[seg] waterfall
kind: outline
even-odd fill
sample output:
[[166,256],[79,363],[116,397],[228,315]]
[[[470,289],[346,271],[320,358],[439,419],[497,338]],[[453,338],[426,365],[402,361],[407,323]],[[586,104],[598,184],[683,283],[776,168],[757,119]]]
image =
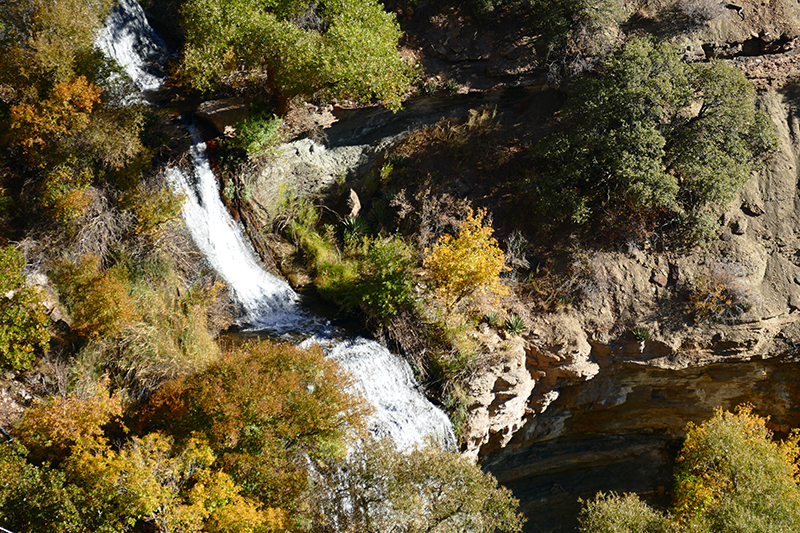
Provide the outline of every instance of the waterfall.
[[191,152],[193,173],[177,168],[168,169],[165,176],[172,187],[186,197],[182,214],[197,246],[226,282],[245,312],[241,322],[244,329],[279,335],[290,333],[307,337],[303,344],[314,342],[320,343],[328,356],[350,373],[357,388],[374,409],[369,429],[377,436],[388,436],[402,449],[408,449],[430,437],[450,448],[454,447],[455,440],[449,420],[445,413],[431,404],[420,391],[407,362],[375,341],[360,337],[346,338],[345,333],[302,308],[298,296],[285,281],[265,271],[259,264],[240,226],[234,221],[221,201],[216,179],[208,162],[205,145],[194,128],[190,127],[193,137]]
[[94,43],[106,56],[115,60],[135,84],[141,92],[155,91],[160,87],[166,76],[160,66],[166,58],[166,46],[148,23],[143,10],[136,0],[119,0],[119,5],[114,7]]
[[[168,168],[165,175],[171,187],[186,196],[182,214],[197,246],[226,282],[243,311],[241,322],[244,329],[266,332],[278,336],[291,333],[307,338],[300,344],[320,343],[328,357],[336,361],[352,376],[354,385],[374,408],[369,427],[375,436],[391,438],[400,449],[408,449],[430,437],[448,448],[455,448],[455,438],[447,415],[428,401],[422,393],[407,362],[374,340],[357,337],[347,337],[346,333],[304,309],[299,297],[285,281],[265,271],[258,261],[241,228],[232,218],[220,199],[217,181],[208,161],[205,144],[194,127],[189,127],[193,140],[190,152],[193,168],[192,172],[177,168]],[[158,56],[156,51],[163,48],[136,0],[121,0],[98,38],[98,46],[119,63],[143,92],[158,89],[162,80],[148,68],[148,60]]]

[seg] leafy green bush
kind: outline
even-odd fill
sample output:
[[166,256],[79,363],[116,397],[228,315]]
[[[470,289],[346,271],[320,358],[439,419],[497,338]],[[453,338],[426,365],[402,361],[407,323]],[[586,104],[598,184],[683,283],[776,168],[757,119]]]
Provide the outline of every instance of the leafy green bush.
[[11,245],[0,247],[0,365],[22,370],[30,368],[37,354],[46,351],[49,347],[50,335],[48,329],[50,321],[41,302],[41,296],[35,287],[26,287],[23,272],[25,264],[24,254]]
[[747,180],[762,158],[775,149],[778,142],[769,118],[754,108],[754,88],[740,71],[719,62],[688,64],[681,62],[677,50],[669,45],[639,38],[630,41],[601,64],[598,75],[574,81],[561,118],[562,130],[547,137],[535,150],[539,172],[530,176],[529,187],[543,220],[585,224],[600,212],[608,213],[623,225],[634,220],[651,220],[662,214],[664,221],[677,219],[690,231],[714,205],[724,205]]
[[186,34],[186,44],[181,64],[182,71],[193,86],[201,90],[211,90],[224,83],[229,76],[245,72],[248,76],[238,76],[229,83],[242,82],[256,86],[265,83],[284,108],[295,95],[310,95],[319,91],[326,97],[354,99],[366,103],[374,98],[394,109],[399,109],[401,100],[410,87],[410,71],[400,59],[397,48],[401,33],[393,15],[385,12],[377,0],[338,0],[321,4],[283,0],[265,3],[246,0],[190,0],[182,7],[182,24]]
[[608,494],[600,493],[593,499],[585,503],[579,518],[580,525],[579,530],[583,533],[667,533],[673,531],[677,533],[677,529],[672,528],[667,517],[659,513],[640,500],[638,496],[631,494]]
[[411,306],[415,302],[414,291],[415,279],[412,270],[416,263],[412,248],[399,237],[395,237],[389,240],[377,240],[372,243],[361,266],[362,279],[358,289],[360,297],[370,313],[382,322],[396,314],[402,309]]
[[444,451],[434,444],[403,453],[396,450],[391,442],[385,440],[379,442],[367,441],[342,460],[324,465],[317,473],[317,481],[310,508],[315,532],[326,533],[356,531],[367,533],[381,533],[391,531],[434,531],[440,533],[459,533],[467,531],[475,533],[520,532],[525,519],[515,510],[519,502],[489,474],[483,473],[480,467],[454,452]]
[[282,119],[274,115],[258,115],[240,122],[236,127],[236,137],[231,141],[233,145],[245,151],[251,159],[267,157],[273,157],[276,149],[284,139],[281,133]]

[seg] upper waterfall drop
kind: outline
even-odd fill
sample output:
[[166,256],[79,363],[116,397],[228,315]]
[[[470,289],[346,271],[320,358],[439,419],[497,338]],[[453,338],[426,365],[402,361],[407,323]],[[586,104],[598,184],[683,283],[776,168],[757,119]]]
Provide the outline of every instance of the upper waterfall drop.
[[114,7],[106,20],[105,25],[100,31],[95,41],[96,46],[108,57],[114,59],[142,92],[154,91],[160,88],[166,76],[160,66],[166,58],[166,46],[147,21],[144,11],[136,0],[119,0],[119,5]]

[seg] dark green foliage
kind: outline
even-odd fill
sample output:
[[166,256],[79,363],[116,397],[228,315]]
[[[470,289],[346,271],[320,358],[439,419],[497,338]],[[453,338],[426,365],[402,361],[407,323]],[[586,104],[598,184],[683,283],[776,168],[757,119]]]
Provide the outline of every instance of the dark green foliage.
[[602,63],[599,76],[585,77],[573,83],[561,120],[561,130],[542,141],[535,151],[539,172],[529,180],[529,189],[537,201],[538,212],[546,218],[583,224],[599,214],[606,213],[624,223],[637,218],[652,219],[658,215],[681,222],[686,230],[695,235],[701,234],[709,210],[713,205],[726,203],[747,180],[760,159],[776,147],[777,140],[769,119],[754,107],[752,86],[741,72],[720,62],[688,65],[681,62],[675,49],[665,44],[655,44],[645,39],[634,39]]
[[266,115],[262,114],[243,121],[236,126],[236,135],[231,141],[233,145],[245,151],[250,158],[273,156],[276,148],[282,141],[280,129],[283,122],[280,118],[274,115]]
[[415,280],[411,269],[416,265],[412,248],[398,237],[387,240],[378,240],[372,243],[361,269],[363,277],[359,287],[359,295],[369,311],[377,317],[379,321],[384,321],[404,308],[413,305],[414,299],[414,288]]
[[342,230],[344,243],[349,246],[356,246],[361,242],[363,238],[369,235],[369,226],[365,220],[357,215],[355,216],[347,217],[342,222]]
[[486,314],[484,318],[487,324],[492,327],[498,328],[502,326],[502,321],[496,312],[491,312]]
[[2,442],[0,446],[0,524],[18,533],[56,533],[77,532],[82,523],[81,517],[75,504],[75,497],[79,491],[77,487],[67,484],[65,474],[46,466],[36,467],[26,462],[27,450],[19,444]]
[[[318,265],[317,284],[323,295],[337,303],[348,312],[358,307],[380,323],[384,323],[403,309],[412,307],[415,300],[415,280],[413,269],[416,265],[413,249],[399,236],[383,239],[367,240],[346,259],[323,262]],[[366,229],[361,226],[363,219],[354,218],[362,222],[351,222],[351,229],[345,229],[345,242],[354,242],[357,236]]]
[[48,329],[50,321],[41,302],[41,296],[36,288],[26,287],[23,272],[25,261],[23,254],[10,244],[5,247],[0,247],[0,365],[18,369],[26,369],[30,368],[37,354],[45,351],[49,348],[50,335]]

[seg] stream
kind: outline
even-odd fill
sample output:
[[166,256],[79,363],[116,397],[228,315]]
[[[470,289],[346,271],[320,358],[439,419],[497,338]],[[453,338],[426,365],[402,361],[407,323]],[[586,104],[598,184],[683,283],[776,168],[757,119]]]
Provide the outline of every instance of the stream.
[[[206,146],[197,129],[187,124],[193,140],[190,152],[193,169],[189,170],[175,167],[165,169],[166,179],[172,188],[186,197],[182,215],[195,243],[206,259],[225,281],[242,310],[239,323],[243,331],[268,335],[278,339],[302,337],[301,346],[319,342],[328,357],[336,361],[351,375],[355,389],[374,407],[369,426],[373,436],[391,438],[400,449],[409,449],[431,439],[452,450],[457,443],[447,414],[427,400],[406,361],[374,340],[353,336],[304,308],[301,298],[285,281],[265,271],[238,223],[234,221],[221,201],[217,183],[206,154]],[[158,89],[165,76],[159,65],[166,56],[163,45],[149,25],[139,4],[134,0],[122,0],[109,17],[97,40],[97,46],[120,65],[144,96]]]

